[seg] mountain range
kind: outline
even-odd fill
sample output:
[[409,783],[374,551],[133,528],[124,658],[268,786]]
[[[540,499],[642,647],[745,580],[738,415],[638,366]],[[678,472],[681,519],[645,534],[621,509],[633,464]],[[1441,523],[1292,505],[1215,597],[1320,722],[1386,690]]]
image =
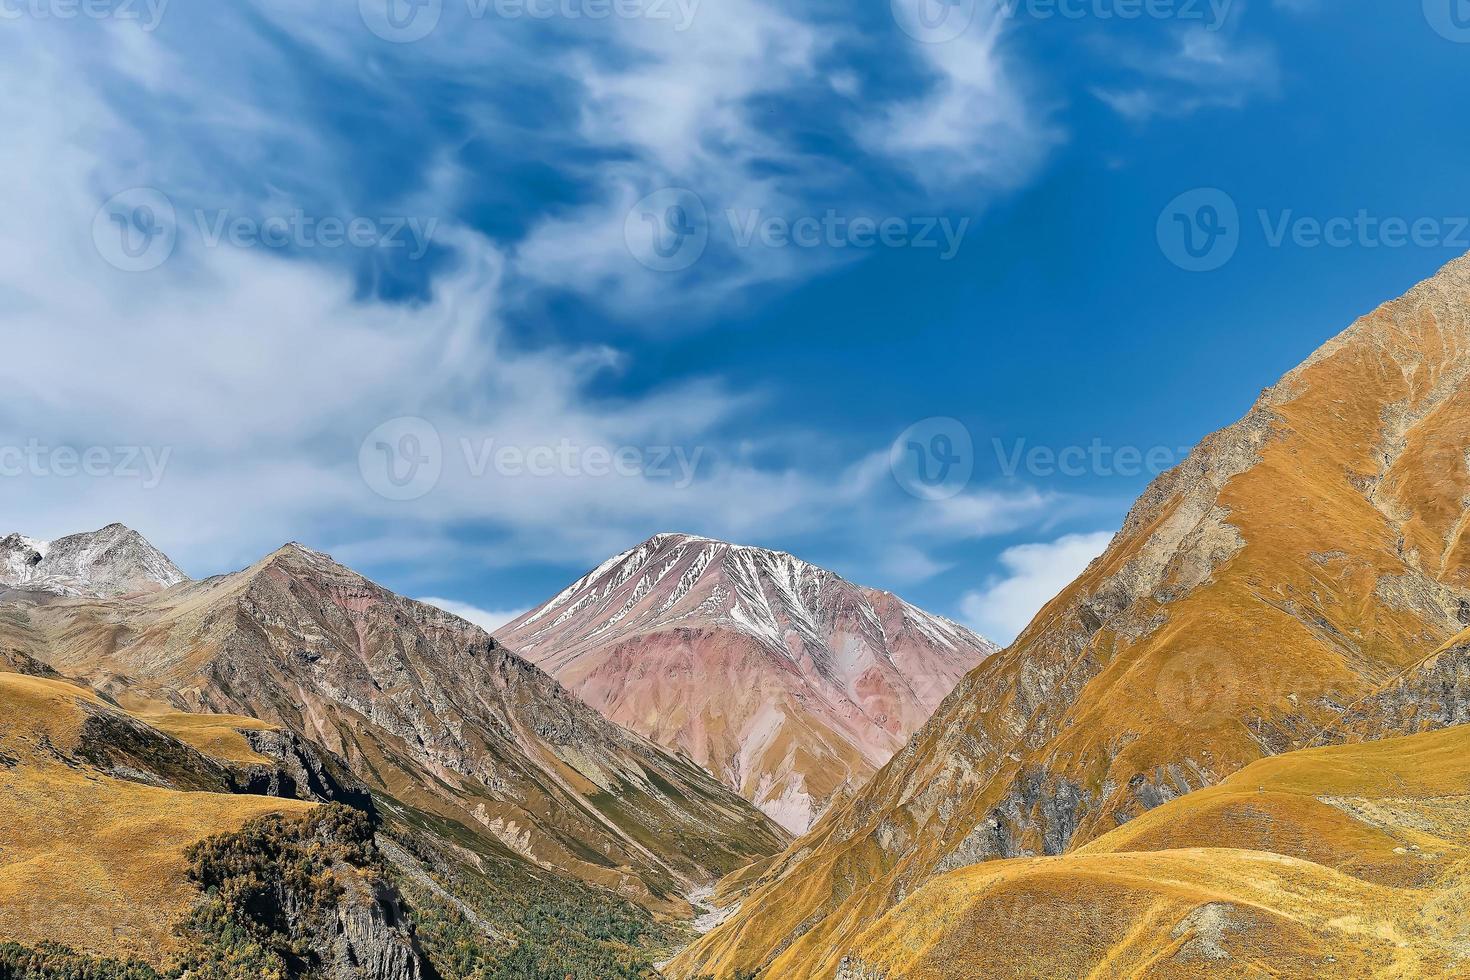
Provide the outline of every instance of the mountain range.
[[[690,915],[686,896],[736,868],[781,850],[789,837],[697,766],[602,718],[546,675],[461,618],[393,594],[317,552],[290,544],[242,572],[194,582],[183,577],[135,532],[114,526],[38,548],[15,536],[23,555],[41,553],[40,573],[23,576],[0,607],[0,645],[9,666],[68,682],[156,730],[178,725],[198,735],[200,716],[224,718],[217,733],[232,743],[240,729],[286,732],[324,765],[364,785],[379,816],[394,828],[398,869],[456,907],[492,886],[526,888],[556,881],[554,900],[575,906],[588,887],[623,915],[672,922]],[[54,936],[97,954],[111,951],[82,928]],[[479,929],[487,948],[510,932],[505,927]],[[169,789],[185,788],[179,781],[142,776],[139,781]]]
[[997,648],[961,625],[920,610],[889,593],[861,587],[790,555],[686,534],[660,534],[611,559],[497,633],[501,641],[547,671],[608,718],[694,760],[791,832],[803,833],[831,802],[855,791],[904,744],[960,678]]
[[1143,493],[1109,547],[1002,652],[964,628],[785,554],[667,533],[611,559],[494,636],[451,614],[394,594],[320,552],[292,543],[235,573],[192,582],[142,536],[120,525],[46,542],[11,534],[0,552],[0,977],[360,979],[972,980],[977,977],[1454,977],[1470,967],[1470,302],[1470,256],[1349,326]]

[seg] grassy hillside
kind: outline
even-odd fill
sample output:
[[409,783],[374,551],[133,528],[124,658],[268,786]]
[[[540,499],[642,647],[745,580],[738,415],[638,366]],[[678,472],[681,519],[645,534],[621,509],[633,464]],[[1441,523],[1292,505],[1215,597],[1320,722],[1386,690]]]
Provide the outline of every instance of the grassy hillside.
[[[305,814],[312,805],[272,798],[181,791],[118,778],[89,765],[88,723],[100,716],[142,734],[152,730],[160,757],[166,758],[177,743],[87,691],[64,682],[0,672],[0,872],[0,938],[31,945],[56,941],[83,952],[159,963],[179,947],[171,925],[188,912],[198,892],[188,879],[187,848],[211,836],[238,831],[250,820],[269,814]],[[159,774],[137,771],[137,779],[159,779]]]
[[[966,868],[935,879],[868,929],[846,954],[847,977],[894,976],[912,980],[1086,976],[1131,977],[1460,977],[1470,966],[1470,727],[1428,734],[1289,754],[1254,764],[1220,785],[1176,800],[1064,857],[1000,861]],[[842,961],[822,965],[836,975]]]

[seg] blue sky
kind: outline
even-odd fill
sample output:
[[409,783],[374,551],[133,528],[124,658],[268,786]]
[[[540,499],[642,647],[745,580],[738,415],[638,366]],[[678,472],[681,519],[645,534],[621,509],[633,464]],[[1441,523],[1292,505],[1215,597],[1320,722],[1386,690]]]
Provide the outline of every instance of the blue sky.
[[397,590],[501,616],[536,604],[588,567],[658,530],[685,530],[788,550],[1007,639],[1104,544],[1157,466],[1244,412],[1259,392],[1350,321],[1470,248],[1463,97],[1470,70],[1470,4],[1289,0],[903,0],[862,5],[754,0],[369,0],[350,3],[10,0],[0,3],[0,79],[6,88],[1,211],[0,490],[9,527],[43,538],[121,520],[141,529],[197,576],[238,568],[289,539],[326,549]]

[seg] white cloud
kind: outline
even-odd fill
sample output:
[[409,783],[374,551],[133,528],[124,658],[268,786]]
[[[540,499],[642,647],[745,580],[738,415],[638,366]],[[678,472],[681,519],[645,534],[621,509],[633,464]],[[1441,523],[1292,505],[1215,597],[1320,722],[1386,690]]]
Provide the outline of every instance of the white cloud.
[[[650,25],[617,23],[606,58],[553,57],[545,74],[582,72],[585,111],[576,138],[623,161],[588,167],[590,205],[501,242],[453,220],[469,180],[449,147],[421,146],[424,164],[391,207],[442,218],[436,238],[447,254],[417,302],[384,301],[341,256],[206,246],[190,216],[197,207],[257,216],[299,206],[352,215],[357,146],[320,126],[320,73],[351,69],[364,124],[418,114],[400,73],[411,68],[470,85],[486,73],[484,50],[504,54],[506,74],[544,66],[483,22],[404,51],[370,38],[351,5],[300,8],[269,3],[174,6],[159,31],[146,35],[130,25],[25,21],[0,34],[0,122],[8,136],[0,145],[0,302],[6,311],[0,446],[145,447],[170,454],[161,485],[108,477],[6,481],[6,517],[16,529],[47,538],[120,520],[139,528],[196,575],[236,568],[295,538],[351,561],[490,565],[503,561],[596,562],[658,528],[678,525],[737,540],[864,526],[874,565],[917,580],[945,566],[922,549],[951,530],[969,538],[1043,519],[1049,501],[1029,493],[979,495],[938,506],[898,496],[879,455],[841,471],[841,457],[802,469],[761,460],[761,433],[729,437],[762,396],[704,377],[654,388],[628,400],[593,394],[628,365],[622,353],[592,342],[523,347],[506,336],[505,309],[525,291],[552,283],[581,290],[627,277],[619,210],[625,196],[677,174],[754,205],[797,207],[807,183],[832,176],[750,115],[749,99],[811,85],[829,91],[823,34],[794,11],[751,0],[707,7],[693,36],[653,37]],[[677,447],[704,455],[692,484],[638,475],[474,476],[460,444],[497,446]],[[97,207],[120,189],[164,187],[181,217],[176,254],[159,269],[132,275],[107,266],[91,236]],[[436,490],[419,500],[398,504],[373,494],[357,470],[362,439],[383,421],[410,414],[432,420],[443,440],[445,472]],[[766,254],[711,272],[726,285],[808,273],[816,266]],[[200,37],[229,36],[232,43],[207,60],[192,56]],[[689,299],[688,284],[650,277],[669,303]]]
[[476,625],[492,633],[526,613],[528,609],[510,610],[485,610],[468,603],[435,597],[425,597],[417,601],[433,606]]
[[1114,536],[1110,531],[1088,534],[1067,535],[1052,542],[1021,545],[1006,550],[999,558],[1007,574],[992,581],[985,588],[965,594],[961,603],[963,614],[977,630],[999,642],[1010,642],[1026,627],[1037,612],[1081,574],[1091,562],[1105,551]]
[[890,104],[864,123],[859,134],[869,149],[898,161],[924,184],[938,191],[952,190],[962,184],[1010,187],[1028,180],[1058,134],[1045,122],[1045,111],[1034,106],[1024,92],[1016,65],[1004,56],[1001,46],[1006,19],[992,14],[957,38],[944,43],[910,42],[907,46],[922,62],[932,79],[929,89],[918,97]]
[[1275,95],[1280,85],[1280,69],[1275,49],[1268,44],[1242,41],[1223,29],[1194,27],[1176,32],[1171,46],[1164,50],[1147,50],[1137,47],[1125,47],[1112,52],[1123,67],[1146,78],[1143,84],[1094,85],[1092,93],[1121,116],[1140,123],[1156,117],[1184,117],[1206,108],[1239,108],[1252,98]]

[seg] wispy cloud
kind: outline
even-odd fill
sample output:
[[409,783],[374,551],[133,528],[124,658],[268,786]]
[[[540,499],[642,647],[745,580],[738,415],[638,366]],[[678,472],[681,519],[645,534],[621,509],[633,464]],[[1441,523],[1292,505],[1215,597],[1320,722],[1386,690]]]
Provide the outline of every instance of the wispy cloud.
[[894,159],[930,189],[953,192],[961,186],[1011,187],[1030,179],[1058,135],[1038,97],[1027,92],[1021,68],[1003,49],[1005,19],[988,12],[958,37],[940,44],[909,40],[905,46],[917,57],[927,77],[926,89],[917,96],[890,103],[862,123],[860,134],[864,143],[876,153]]
[[1184,117],[1206,108],[1239,108],[1252,98],[1273,96],[1280,87],[1280,69],[1275,49],[1266,43],[1243,40],[1225,30],[1198,26],[1176,31],[1167,47],[1154,49],[1131,45],[1105,45],[1120,66],[1134,77],[1117,84],[1096,85],[1092,89],[1094,95],[1123,117],[1140,123],[1156,117]]
[[[939,51],[901,46],[926,73],[919,93],[853,105],[867,69],[836,62],[843,29],[806,8],[747,0],[703,5],[687,33],[650,23],[449,23],[418,45],[391,45],[366,31],[354,5],[173,4],[156,32],[112,22],[21,20],[0,36],[4,182],[0,186],[0,300],[7,312],[0,439],[7,445],[147,447],[169,455],[158,487],[103,477],[10,483],[6,510],[14,527],[47,537],[119,519],[139,526],[196,573],[240,565],[295,537],[363,562],[461,562],[598,560],[646,531],[674,525],[739,539],[862,526],[871,564],[901,579],[923,580],[949,566],[933,549],[945,535],[968,541],[1045,521],[1052,501],[1025,490],[977,493],[935,507],[902,495],[862,446],[814,465],[787,454],[768,459],[748,447],[779,438],[741,425],[763,393],[696,373],[620,396],[616,382],[633,367],[625,351],[551,330],[529,345],[511,327],[535,293],[572,293],[628,311],[711,304],[751,283],[804,278],[847,258],[826,250],[777,253],[716,243],[709,261],[689,277],[652,274],[628,254],[623,225],[635,197],[674,181],[702,189],[714,208],[737,205],[805,215],[833,203],[868,212],[977,202],[954,178],[973,174],[1013,183],[1037,150],[1034,117],[992,32]],[[308,216],[433,219],[433,252],[417,265],[387,248],[257,247],[208,240],[209,214],[258,222],[299,212]],[[408,415],[429,420],[439,441],[443,471],[431,493],[403,502],[376,493],[359,468],[365,438],[382,423]],[[134,188],[157,189],[172,209],[172,256],[146,273],[111,267],[94,236],[105,200]],[[918,173],[929,190],[897,196],[834,171],[831,154],[813,155],[800,128],[769,125],[761,104],[773,99],[833,100],[831,131],[880,164]],[[494,448],[561,447],[685,451],[690,473],[589,473],[587,465],[532,475],[473,465]],[[485,219],[496,181],[475,168],[507,147],[549,161],[529,179],[555,187],[543,202],[503,221]],[[222,35],[232,43],[201,60],[197,46]]]

